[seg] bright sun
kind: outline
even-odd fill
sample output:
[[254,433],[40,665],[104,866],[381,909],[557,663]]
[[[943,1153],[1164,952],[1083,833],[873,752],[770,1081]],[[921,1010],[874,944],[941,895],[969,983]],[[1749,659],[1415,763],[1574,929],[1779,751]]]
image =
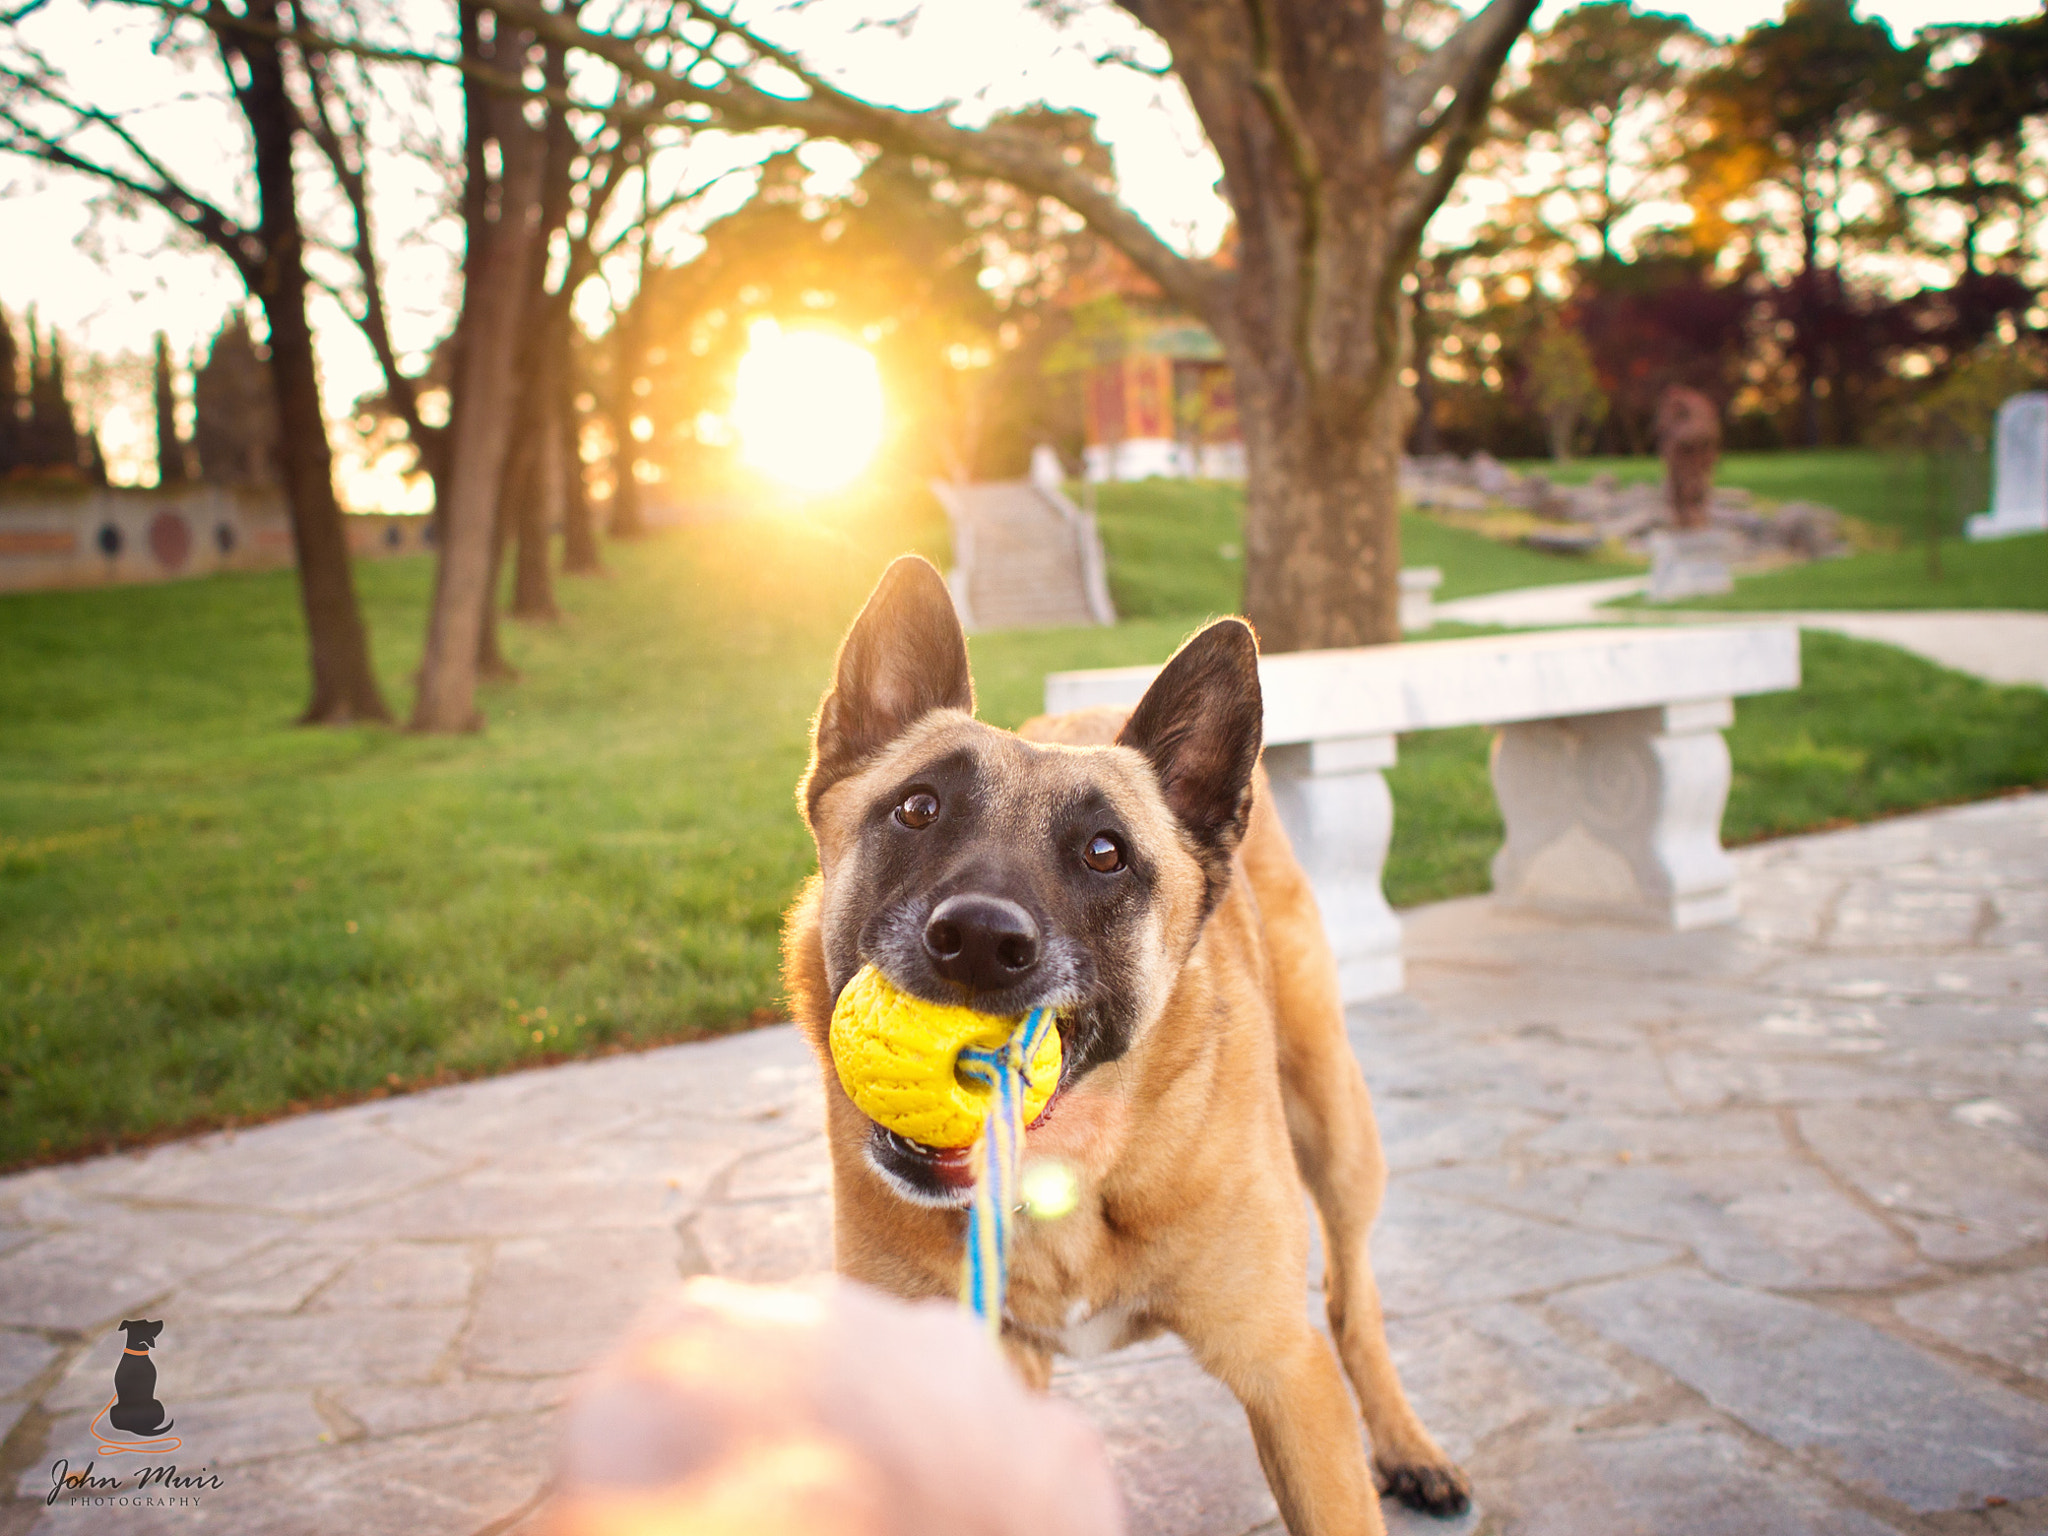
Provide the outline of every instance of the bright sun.
[[743,441],[745,462],[784,484],[806,491],[826,491],[846,484],[867,465],[881,439],[883,406],[879,376],[873,356],[857,345],[833,334],[809,331],[785,331],[773,320],[761,320],[750,327],[750,347],[739,363],[733,421]]

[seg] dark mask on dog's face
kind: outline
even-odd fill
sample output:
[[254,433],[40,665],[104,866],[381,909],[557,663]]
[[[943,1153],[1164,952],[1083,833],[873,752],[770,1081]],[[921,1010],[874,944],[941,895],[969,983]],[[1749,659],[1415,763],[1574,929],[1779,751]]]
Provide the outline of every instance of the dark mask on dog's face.
[[1230,876],[1231,855],[1245,831],[1262,721],[1254,642],[1246,625],[1224,620],[1188,642],[1153,684],[1113,746],[1080,748],[1034,743],[975,721],[965,641],[941,577],[921,559],[892,564],[844,641],[817,723],[812,765],[799,793],[820,852],[824,965],[832,999],[864,964],[873,963],[902,991],[1003,1016],[1049,1006],[1060,1015],[1065,1085],[1124,1053],[1160,1008]]

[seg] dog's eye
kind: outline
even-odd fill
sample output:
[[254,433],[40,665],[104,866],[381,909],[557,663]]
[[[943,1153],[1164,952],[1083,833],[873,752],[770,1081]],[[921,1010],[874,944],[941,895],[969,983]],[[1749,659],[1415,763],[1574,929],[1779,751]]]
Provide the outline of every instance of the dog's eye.
[[1114,872],[1124,867],[1124,853],[1119,843],[1110,834],[1098,833],[1091,839],[1083,853],[1084,862],[1093,870],[1104,873]]
[[927,790],[915,790],[906,796],[894,812],[895,819],[904,826],[914,829],[924,828],[936,820],[940,811],[940,803],[936,795]]

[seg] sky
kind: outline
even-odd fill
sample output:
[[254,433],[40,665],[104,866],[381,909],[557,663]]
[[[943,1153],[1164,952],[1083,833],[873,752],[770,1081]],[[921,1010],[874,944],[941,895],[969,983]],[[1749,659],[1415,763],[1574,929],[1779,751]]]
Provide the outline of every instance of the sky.
[[[1062,33],[1022,0],[926,0],[908,36],[881,27],[849,32],[852,17],[890,12],[865,0],[818,0],[773,29],[827,72],[877,98],[917,107],[957,98],[963,120],[1039,100],[1095,111],[1129,203],[1172,243],[1192,251],[1214,249],[1227,220],[1214,188],[1217,168],[1177,87],[1135,71],[1096,65],[1092,56],[1103,44],[1147,42],[1118,12]],[[172,231],[161,213],[113,208],[96,187],[80,179],[0,158],[0,304],[17,322],[30,305],[79,352],[124,359],[100,378],[82,369],[115,478],[148,480],[153,440],[142,362],[158,329],[181,357],[203,344],[241,291],[222,259]],[[206,60],[187,64],[152,47],[147,19],[137,13],[58,0],[24,26],[24,33],[105,103],[140,111],[151,136],[198,188],[236,202],[232,171],[241,141],[233,116],[203,89],[216,78]],[[427,234],[446,180],[433,154],[396,142],[384,145],[374,173],[398,346],[417,360],[439,335],[452,295],[449,241]],[[380,383],[368,349],[330,296],[313,303],[331,415]],[[1902,38],[1929,24],[2005,20],[2035,12],[2039,0],[1863,0],[1861,14],[1882,18]],[[1725,37],[1782,14],[1783,0],[1698,0],[1649,8],[1682,12],[1704,31]],[[375,474],[342,442],[341,487],[345,503],[394,507],[400,494],[388,475]],[[420,137],[451,149],[452,98],[444,87],[426,87],[412,114]],[[761,149],[727,142],[693,149],[691,164],[665,173],[694,177],[748,161]],[[744,177],[726,182],[694,215],[701,221],[747,195]],[[851,157],[810,154],[821,189],[845,174]],[[432,0],[395,0],[402,10],[436,19],[449,8]],[[670,249],[688,252],[687,218],[666,237]],[[1569,0],[1545,0],[1538,27],[1569,6]]]

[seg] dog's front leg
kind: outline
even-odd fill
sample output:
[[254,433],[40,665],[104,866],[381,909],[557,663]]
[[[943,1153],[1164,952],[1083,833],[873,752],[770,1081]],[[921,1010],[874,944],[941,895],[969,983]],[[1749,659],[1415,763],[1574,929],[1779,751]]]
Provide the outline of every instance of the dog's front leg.
[[1054,1360],[1051,1353],[1006,1331],[1001,1340],[1004,1353],[1015,1373],[1029,1389],[1040,1393],[1048,1391],[1054,1366]]
[[1383,1536],[1385,1529],[1348,1390],[1331,1347],[1301,1314],[1298,1290],[1288,1306],[1254,1305],[1228,1319],[1214,1313],[1182,1331],[1200,1363],[1229,1387],[1245,1408],[1264,1472],[1291,1536]]

